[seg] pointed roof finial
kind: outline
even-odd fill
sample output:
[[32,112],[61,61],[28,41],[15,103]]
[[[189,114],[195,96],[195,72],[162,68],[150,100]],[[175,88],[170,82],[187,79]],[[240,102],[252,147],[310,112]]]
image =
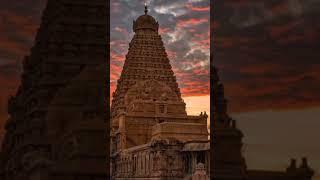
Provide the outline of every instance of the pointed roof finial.
[[144,11],[146,15],[148,12],[148,8],[146,0],[144,6],[145,4],[145,11]]

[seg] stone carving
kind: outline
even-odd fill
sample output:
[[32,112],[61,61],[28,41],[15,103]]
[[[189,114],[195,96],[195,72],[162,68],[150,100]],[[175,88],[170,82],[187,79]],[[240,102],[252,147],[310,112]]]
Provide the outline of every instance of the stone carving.
[[40,167],[44,168],[49,167],[54,164],[53,163],[53,162],[47,158],[46,157],[47,155],[40,151],[32,151],[34,152],[29,152],[25,154],[22,158],[22,164],[24,169],[28,171],[32,170],[33,168]]
[[171,88],[165,84],[155,80],[147,80],[145,81],[141,81],[131,88],[130,88],[126,94],[125,99],[125,104],[128,105],[133,101],[139,100],[148,101],[169,101],[167,100],[173,101],[177,101],[179,100],[175,92],[173,92]]
[[73,137],[73,138],[66,139],[63,144],[61,149],[60,152],[64,159],[65,158],[72,158],[72,156],[76,153],[78,148],[79,148],[79,145],[77,139]]
[[209,180],[209,178],[207,174],[206,173],[206,169],[204,165],[205,164],[199,163],[198,163],[195,169],[195,171],[192,177],[192,180]]

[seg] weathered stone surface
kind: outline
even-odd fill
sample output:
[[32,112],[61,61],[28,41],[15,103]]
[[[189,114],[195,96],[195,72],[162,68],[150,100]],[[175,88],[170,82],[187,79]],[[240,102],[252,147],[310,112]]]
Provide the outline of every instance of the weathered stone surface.
[[192,177],[192,180],[209,180],[209,178],[207,174],[206,173],[206,169],[204,164],[201,163],[197,164],[197,165],[195,169],[195,172]]

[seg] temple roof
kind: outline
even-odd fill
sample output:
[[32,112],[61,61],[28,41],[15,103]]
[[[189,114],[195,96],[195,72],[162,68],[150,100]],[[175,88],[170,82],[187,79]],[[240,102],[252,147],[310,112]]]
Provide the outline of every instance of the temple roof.
[[145,14],[138,17],[136,21],[133,22],[133,28],[134,32],[141,29],[149,29],[154,31],[158,31],[159,25],[155,18],[149,15],[148,14],[148,10],[146,5],[145,8]]

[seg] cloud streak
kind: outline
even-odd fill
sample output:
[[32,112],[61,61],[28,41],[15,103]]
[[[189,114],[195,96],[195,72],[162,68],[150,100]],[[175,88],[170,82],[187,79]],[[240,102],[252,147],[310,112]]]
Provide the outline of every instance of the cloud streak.
[[264,0],[255,2],[247,0],[245,1],[237,1],[228,0],[224,1],[216,1],[214,5],[214,43],[215,51],[213,63],[220,69],[221,78],[226,87],[226,94],[230,100],[231,111],[238,112],[256,111],[266,109],[281,109],[304,108],[318,106],[320,105],[320,97],[317,92],[320,88],[319,82],[320,78],[319,70],[320,48],[318,44],[320,40],[320,27],[316,20],[320,15],[320,3],[312,0],[284,0],[280,1],[270,0]]

